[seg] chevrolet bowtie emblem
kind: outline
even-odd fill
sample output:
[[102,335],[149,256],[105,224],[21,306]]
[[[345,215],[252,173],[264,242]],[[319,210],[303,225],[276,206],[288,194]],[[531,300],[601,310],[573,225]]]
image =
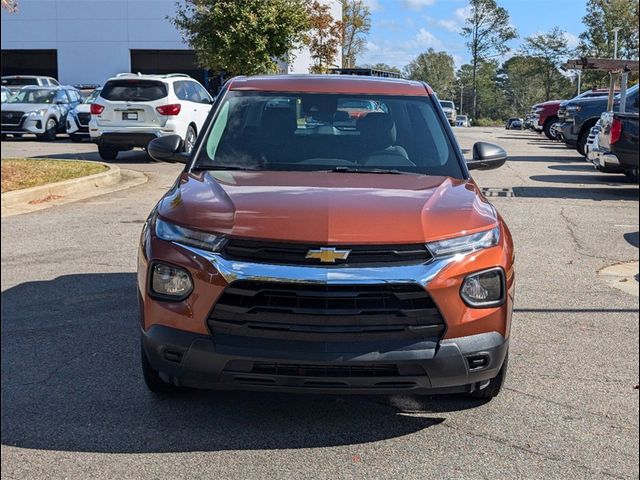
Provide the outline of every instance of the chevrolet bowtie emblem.
[[319,260],[323,263],[334,263],[338,260],[346,260],[350,254],[351,250],[338,250],[332,247],[330,248],[322,247],[318,249],[313,249],[308,251],[305,258],[310,259],[315,259]]

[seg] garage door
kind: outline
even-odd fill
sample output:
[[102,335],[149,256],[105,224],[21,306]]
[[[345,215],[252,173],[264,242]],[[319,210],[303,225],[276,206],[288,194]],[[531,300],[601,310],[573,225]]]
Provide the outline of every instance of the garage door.
[[12,75],[41,75],[48,76],[58,79],[57,50],[8,50],[2,49],[1,54],[1,76]]

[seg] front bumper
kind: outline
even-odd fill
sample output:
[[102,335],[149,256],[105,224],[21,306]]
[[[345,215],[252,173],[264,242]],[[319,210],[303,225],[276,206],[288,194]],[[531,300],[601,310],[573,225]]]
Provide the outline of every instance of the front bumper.
[[12,134],[16,133],[27,134],[31,133],[36,135],[45,133],[46,118],[39,116],[34,116],[24,115],[18,124],[1,124],[1,134]]
[[[160,325],[155,325],[142,333],[143,352],[152,366],[165,380],[177,385],[186,387],[318,393],[391,394],[402,392],[417,394],[452,393],[470,392],[497,376],[508,350],[508,340],[496,332],[443,340],[438,343],[427,341],[410,344],[381,343],[375,351],[356,342],[342,344],[319,342],[291,341],[286,343],[258,337],[250,341],[229,335],[203,335]],[[395,365],[397,374],[377,376],[390,367]]]
[[72,134],[78,136],[84,136],[89,137],[89,128],[88,124],[82,124],[77,117],[71,115],[67,116],[66,130],[68,134]]
[[561,125],[562,136],[562,140],[567,144],[574,147],[577,143],[577,139],[578,135],[574,133],[574,129],[575,123],[572,121],[566,121]]

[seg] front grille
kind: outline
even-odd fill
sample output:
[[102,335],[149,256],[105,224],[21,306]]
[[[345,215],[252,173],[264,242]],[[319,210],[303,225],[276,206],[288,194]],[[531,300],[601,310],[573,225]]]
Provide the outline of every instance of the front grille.
[[91,113],[81,112],[77,114],[77,115],[79,123],[83,126],[87,126],[89,123],[91,119]]
[[223,249],[222,254],[226,259],[240,261],[288,265],[299,265],[346,266],[354,265],[361,266],[400,265],[419,264],[428,262],[432,257],[430,253],[424,244],[408,245],[345,245],[333,246],[338,250],[351,250],[346,260],[337,259],[335,263],[323,263],[319,260],[306,258],[307,253],[311,250],[316,250],[321,247],[317,245],[257,241],[245,239],[230,239]]
[[323,365],[301,364],[278,363],[264,362],[254,362],[250,373],[283,376],[306,377],[396,377],[400,376],[397,365],[391,364],[351,365]]
[[13,111],[1,111],[1,125],[19,125],[25,112]]
[[213,333],[282,339],[333,341],[390,340],[407,338],[438,339],[446,329],[443,320],[433,301],[423,288],[414,284],[339,285],[282,283],[241,280],[233,283],[222,294],[210,314],[208,323]]

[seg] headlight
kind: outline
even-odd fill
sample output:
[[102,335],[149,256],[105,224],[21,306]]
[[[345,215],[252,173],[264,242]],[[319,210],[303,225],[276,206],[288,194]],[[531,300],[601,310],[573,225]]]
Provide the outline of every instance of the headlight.
[[500,306],[505,301],[505,281],[504,272],[501,267],[488,270],[470,275],[465,278],[461,288],[460,295],[467,305],[477,308],[483,308]]
[[165,297],[172,300],[181,300],[187,297],[191,293],[193,286],[189,273],[184,269],[166,264],[160,263],[154,263],[152,266],[150,281],[151,294],[162,298]]
[[172,241],[210,251],[218,251],[224,241],[224,237],[209,233],[193,230],[170,223],[156,217],[155,228],[156,236],[163,240]]
[[566,107],[566,111],[570,113],[574,112],[578,112],[581,111],[582,107],[583,106],[578,105],[574,105],[572,106],[568,106]]
[[40,110],[36,110],[29,113],[28,116],[44,116],[47,114],[48,110],[49,109],[38,109]]
[[469,253],[478,250],[495,246],[499,243],[500,235],[499,226],[493,229],[473,234],[450,239],[427,243],[427,247],[434,257],[443,257],[458,254]]

